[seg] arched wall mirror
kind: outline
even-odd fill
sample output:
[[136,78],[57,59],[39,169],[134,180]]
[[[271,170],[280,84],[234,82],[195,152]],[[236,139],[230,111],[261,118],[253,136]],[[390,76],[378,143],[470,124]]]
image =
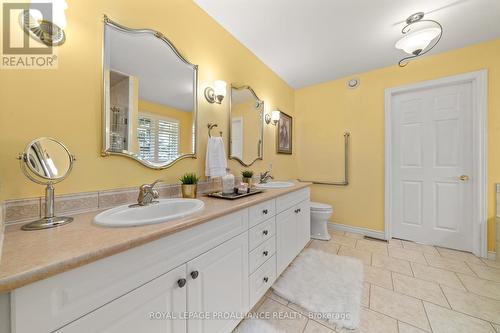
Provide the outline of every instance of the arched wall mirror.
[[258,160],[263,160],[263,124],[264,102],[260,100],[252,88],[248,86],[236,87],[231,85],[230,104],[229,135],[230,139],[229,150],[229,158],[236,160],[244,166],[248,167],[254,164]]
[[117,23],[104,16],[104,49],[103,70],[104,92],[103,121],[103,156],[120,155],[131,157],[149,168],[158,169],[166,168],[183,158],[195,158],[197,142],[197,66],[187,61],[164,35],[156,31],[148,29],[132,29]]

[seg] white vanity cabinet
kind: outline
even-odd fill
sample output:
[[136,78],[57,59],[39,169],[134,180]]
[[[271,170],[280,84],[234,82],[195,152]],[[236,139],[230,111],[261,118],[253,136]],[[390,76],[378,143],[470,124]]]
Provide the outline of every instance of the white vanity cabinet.
[[190,261],[94,311],[57,331],[63,333],[99,333],[103,332],[112,333],[160,332],[169,333],[177,333],[230,332],[237,324],[239,320],[218,320],[214,319],[202,320],[195,318],[190,318],[189,314],[208,313],[240,312],[246,313],[248,306],[248,233],[245,232]]
[[171,320],[167,316],[174,315],[178,316],[185,313],[187,309],[186,302],[186,291],[188,287],[184,284],[186,280],[186,265],[183,265],[126,294],[83,317],[56,331],[60,333],[126,333],[149,332],[182,333],[187,332],[186,320]]
[[[11,291],[11,325],[13,333],[52,332],[76,333],[83,332],[134,333],[138,332],[187,333],[230,333],[238,323],[240,316],[250,310],[272,285],[285,268],[306,245],[309,240],[309,189],[306,188],[269,200],[134,248]],[[213,318],[215,314],[231,315],[231,319]],[[200,316],[212,316],[201,320]]]
[[[187,263],[188,275],[187,298],[187,309],[190,314],[208,313],[215,314],[245,313],[249,307],[248,296],[248,231],[240,235],[191,261]],[[188,333],[231,332],[240,320],[229,320],[222,318],[211,318],[204,320],[197,318],[188,318]]]
[[303,191],[294,192],[282,197],[277,198],[277,205],[279,212],[276,218],[276,245],[277,275],[279,276],[307,244],[310,239],[310,209],[309,192],[307,188],[307,191]]

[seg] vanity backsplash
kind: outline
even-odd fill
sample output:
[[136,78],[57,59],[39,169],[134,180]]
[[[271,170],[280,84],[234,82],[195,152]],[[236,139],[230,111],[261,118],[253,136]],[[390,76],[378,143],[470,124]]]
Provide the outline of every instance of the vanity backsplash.
[[[137,187],[89,192],[60,195],[56,196],[55,205],[55,210],[57,214],[63,214],[70,215],[88,212],[136,202],[139,191],[139,184]],[[31,221],[40,218],[45,208],[45,197],[35,197],[37,198],[7,200],[4,205],[4,221],[6,225]],[[169,184],[162,183],[156,186],[161,198],[176,198],[181,197],[181,186],[178,184]],[[220,177],[212,180],[202,181],[198,183],[198,190],[199,194],[204,194],[220,190],[221,186]],[[0,227],[2,224],[2,220],[0,217]],[[3,226],[1,229],[3,233]]]

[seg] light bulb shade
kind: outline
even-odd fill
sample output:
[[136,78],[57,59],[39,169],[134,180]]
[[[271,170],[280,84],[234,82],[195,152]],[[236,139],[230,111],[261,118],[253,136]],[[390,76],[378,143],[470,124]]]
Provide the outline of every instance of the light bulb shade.
[[29,9],[29,15],[27,16],[22,16],[22,19],[28,21],[26,22],[28,27],[33,28],[39,27],[43,19],[43,15],[41,11],[37,9]]
[[272,111],[271,116],[271,120],[276,123],[280,120],[280,111],[276,110],[274,111]]
[[221,96],[224,98],[226,95],[226,91],[227,83],[224,81],[220,80],[216,80],[215,82],[214,80],[214,88],[213,86],[214,91],[214,95],[217,97]]
[[[49,21],[49,17],[44,17],[43,19],[47,20],[56,25],[62,29],[66,29],[67,23],[65,12],[68,7],[66,0],[32,0],[31,3],[50,3],[52,6],[52,17]],[[34,17],[32,18],[40,19],[41,12],[36,9],[30,9],[30,14]]]
[[417,55],[427,48],[432,41],[441,34],[441,29],[437,27],[432,27],[414,31],[410,31],[402,38],[396,43],[395,47],[404,51],[409,54],[413,55]]

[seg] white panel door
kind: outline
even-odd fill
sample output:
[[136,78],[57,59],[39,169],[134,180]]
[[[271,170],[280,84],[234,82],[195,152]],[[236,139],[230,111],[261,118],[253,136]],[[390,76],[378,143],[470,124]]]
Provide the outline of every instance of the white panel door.
[[473,168],[472,158],[473,154],[472,139],[472,83],[463,83],[397,94],[392,97],[392,199],[392,237],[467,251],[472,251],[473,244],[472,233],[473,229],[472,212],[472,183],[475,179],[469,179]]
[[121,297],[56,331],[62,333],[135,333],[139,332],[148,333],[186,333],[186,321],[182,317],[186,310],[186,285],[178,282],[186,277],[186,265],[182,265]]
[[236,157],[243,160],[243,136],[244,132],[243,125],[243,117],[236,117],[232,118],[231,129],[231,136],[230,140],[231,148],[231,156]]
[[298,254],[297,215],[296,211],[297,207],[292,207],[276,216],[276,257],[277,263],[276,267],[277,271],[277,276],[279,276]]
[[[188,279],[188,312],[193,313],[206,313],[210,314],[219,313],[236,314],[245,313],[248,309],[249,304],[248,261],[248,231],[224,243],[191,261],[187,263]],[[188,322],[188,333],[230,333],[238,323],[239,319],[208,319],[202,320],[192,317]]]

